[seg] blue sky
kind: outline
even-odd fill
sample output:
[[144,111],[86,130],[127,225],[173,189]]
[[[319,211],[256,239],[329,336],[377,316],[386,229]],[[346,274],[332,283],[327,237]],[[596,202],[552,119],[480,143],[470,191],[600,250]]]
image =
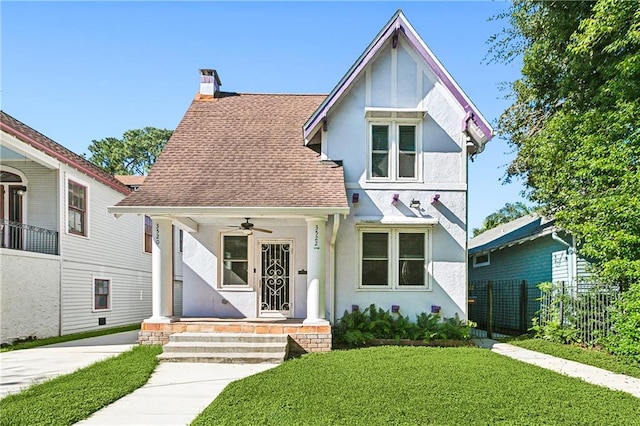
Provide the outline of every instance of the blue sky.
[[[487,19],[509,8],[504,2],[175,2],[3,2],[1,13],[1,107],[6,112],[77,153],[85,153],[92,140],[120,136],[129,129],[146,127],[175,128],[198,89],[198,68],[217,68],[225,91],[269,93],[328,93],[340,79],[397,9],[401,8],[413,26],[445,67],[493,126],[508,103],[500,89],[501,83],[515,80],[519,75],[519,64],[499,65],[483,63],[488,49],[487,39],[502,28],[504,22]],[[479,227],[485,217],[508,203],[521,200],[521,183],[502,184],[506,166],[514,156],[506,142],[496,136],[470,166],[469,183],[469,227]]]

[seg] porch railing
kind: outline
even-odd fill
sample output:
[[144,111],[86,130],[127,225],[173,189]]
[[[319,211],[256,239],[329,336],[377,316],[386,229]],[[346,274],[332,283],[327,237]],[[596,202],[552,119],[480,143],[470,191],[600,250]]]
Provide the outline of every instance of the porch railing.
[[58,232],[42,228],[35,226],[7,220],[0,221],[0,237],[2,249],[3,248],[33,252],[45,254],[58,255]]

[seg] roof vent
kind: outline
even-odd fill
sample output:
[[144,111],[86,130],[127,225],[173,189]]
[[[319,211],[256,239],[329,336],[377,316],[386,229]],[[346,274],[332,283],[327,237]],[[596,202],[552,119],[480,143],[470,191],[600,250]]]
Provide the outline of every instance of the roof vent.
[[201,98],[206,98],[210,97],[213,98],[219,96],[219,88],[221,84],[219,77],[215,69],[200,69],[200,89],[199,93]]

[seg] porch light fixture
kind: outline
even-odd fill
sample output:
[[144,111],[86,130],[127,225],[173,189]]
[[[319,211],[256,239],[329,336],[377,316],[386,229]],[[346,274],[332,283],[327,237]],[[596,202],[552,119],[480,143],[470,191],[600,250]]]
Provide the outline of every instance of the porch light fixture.
[[412,208],[419,209],[421,204],[420,200],[412,199],[409,207]]
[[398,195],[397,193],[393,195],[392,201],[392,205],[396,206],[399,200],[399,193]]
[[439,202],[440,196],[440,194],[435,194],[432,199],[431,204],[433,205]]
[[27,187],[25,186],[20,186],[18,190],[17,189],[17,193],[20,197],[21,196],[25,195],[27,191]]
[[399,311],[400,306],[398,305],[392,305],[391,308],[392,313],[398,313]]
[[359,201],[359,193],[356,192],[352,194],[352,202],[353,204],[357,204]]

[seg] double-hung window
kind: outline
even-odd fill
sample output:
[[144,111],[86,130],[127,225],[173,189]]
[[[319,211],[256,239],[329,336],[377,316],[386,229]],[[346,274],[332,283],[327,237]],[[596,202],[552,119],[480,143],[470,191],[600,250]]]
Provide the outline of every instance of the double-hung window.
[[148,216],[144,215],[144,253],[152,253],[152,219]]
[[369,123],[369,163],[368,178],[373,181],[417,181],[419,174],[419,146],[418,142],[419,126],[414,122],[393,121],[387,122],[375,122]]
[[430,228],[363,228],[359,229],[359,288],[364,289],[388,288],[403,289],[430,289]]
[[244,235],[222,235],[222,251],[223,255],[222,264],[222,286],[226,287],[249,286],[249,269],[248,236]]
[[94,280],[94,301],[93,310],[106,310],[110,309],[110,279],[96,278]]
[[68,179],[68,232],[76,235],[87,236],[87,187]]

